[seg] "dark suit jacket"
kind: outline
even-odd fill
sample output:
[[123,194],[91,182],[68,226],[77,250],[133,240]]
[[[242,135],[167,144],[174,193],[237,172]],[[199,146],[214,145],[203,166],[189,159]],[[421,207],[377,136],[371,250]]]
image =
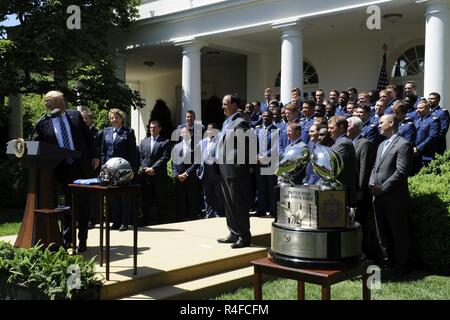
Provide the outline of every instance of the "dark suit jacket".
[[406,205],[409,198],[408,183],[408,177],[412,168],[413,162],[413,153],[411,144],[405,139],[397,135],[387,148],[382,158],[381,155],[385,141],[378,147],[375,164],[370,177],[370,185],[379,185],[381,188],[381,195],[374,197],[374,201],[379,202],[385,205],[395,206],[396,205]]
[[[80,178],[91,178],[92,166],[91,160],[99,157],[99,156],[95,147],[94,139],[89,128],[85,123],[79,111],[75,110],[65,110],[70,129],[75,150],[80,151],[81,153],[81,157],[75,160],[76,164],[77,172]],[[48,118],[38,124],[36,131],[37,135],[35,140],[45,142],[56,145],[58,144],[51,118]],[[56,177],[58,177],[58,172],[56,172]]]
[[[184,173],[185,171],[189,175],[187,179],[193,179],[193,178],[197,179],[196,172],[200,165],[200,161],[196,161],[195,154],[200,152],[198,145],[194,147],[194,139],[191,140],[190,148],[189,152],[183,157],[181,163],[176,163],[179,162],[175,159],[171,159],[173,160],[172,165],[173,171],[173,175],[176,176]],[[172,155],[178,155],[178,160],[181,159],[183,148],[184,140],[175,145],[172,151]],[[193,150],[197,147],[197,151]]]
[[351,140],[345,135],[338,138],[333,145],[332,149],[337,152],[343,161],[344,167],[343,171],[341,173],[337,178],[342,184],[347,186],[347,198],[350,206],[355,204],[356,198],[356,187],[357,181],[359,174],[358,169],[356,165],[356,154],[355,149]]
[[[248,151],[249,147],[248,143],[248,139],[237,139],[236,135],[228,134],[224,134],[224,136],[219,139],[218,151],[219,155],[222,159],[222,164],[219,163],[219,169],[222,177],[229,178],[235,178],[240,176],[249,174],[249,166]],[[227,130],[231,130],[235,131],[240,129],[244,132],[250,129],[249,125],[243,117],[238,113],[233,116],[230,124],[228,125]],[[243,150],[245,154],[239,157],[245,156],[245,160],[243,164],[238,164],[238,150]],[[234,159],[234,163],[227,163],[226,158]],[[232,147],[228,149],[227,147]],[[254,139],[256,139],[255,135]]]
[[375,154],[376,152],[373,143],[368,140],[368,139],[360,137],[354,144],[356,151],[356,167],[359,169],[358,187],[359,190],[365,193],[369,193],[369,187],[368,187],[370,176],[373,166],[375,159]]
[[137,171],[139,164],[137,157],[136,146],[136,141],[135,134],[133,129],[122,126],[119,131],[115,140],[113,138],[113,133],[114,128],[112,127],[105,128],[103,131],[103,136],[101,148],[101,165],[105,164],[108,160],[114,157],[119,157],[123,158],[129,162],[132,167],[134,171]]
[[141,167],[147,167],[155,169],[155,175],[150,178],[167,177],[167,163],[170,158],[170,141],[160,136],[159,136],[156,141],[153,147],[153,151],[151,148],[151,137],[147,137],[140,142],[139,150],[141,159]]

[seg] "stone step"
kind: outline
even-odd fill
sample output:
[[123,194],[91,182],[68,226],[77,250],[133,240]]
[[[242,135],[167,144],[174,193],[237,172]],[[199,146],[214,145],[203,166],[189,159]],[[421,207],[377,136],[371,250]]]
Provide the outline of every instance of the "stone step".
[[165,286],[145,291],[138,294],[122,298],[122,300],[183,300],[206,299],[218,296],[223,293],[235,290],[241,287],[247,287],[252,284],[253,274],[253,267],[247,267],[190,281],[169,286]]
[[249,267],[252,260],[267,256],[267,248],[260,248],[259,250],[247,252],[236,256],[195,265],[191,265],[180,269],[174,269],[163,272],[159,272],[122,281],[116,282],[111,282],[102,288],[101,293],[101,299],[116,299],[132,295],[149,290],[173,286],[178,283],[186,283],[193,281],[204,279],[206,277],[215,276],[228,273],[238,269]]

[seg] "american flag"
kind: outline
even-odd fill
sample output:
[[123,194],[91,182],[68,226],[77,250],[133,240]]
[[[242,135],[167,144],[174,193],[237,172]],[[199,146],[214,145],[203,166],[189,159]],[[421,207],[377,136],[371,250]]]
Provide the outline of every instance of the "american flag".
[[378,92],[385,89],[385,88],[388,84],[388,79],[386,69],[386,52],[384,52],[383,57],[383,64],[382,64],[378,80],[377,89]]

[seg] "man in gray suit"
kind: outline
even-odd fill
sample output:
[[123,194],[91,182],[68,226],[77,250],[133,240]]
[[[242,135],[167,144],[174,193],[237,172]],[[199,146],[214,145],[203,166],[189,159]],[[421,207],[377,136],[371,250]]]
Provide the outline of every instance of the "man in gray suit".
[[349,207],[356,207],[356,183],[358,175],[358,169],[356,166],[356,156],[355,149],[352,142],[347,135],[348,121],[342,116],[333,116],[328,121],[328,130],[332,139],[335,141],[331,148],[338,153],[342,160],[344,165],[344,169],[336,179],[343,184],[347,189],[347,203]]
[[[221,186],[224,198],[225,210],[227,225],[230,233],[226,238],[218,239],[218,243],[232,243],[231,248],[241,248],[250,246],[251,242],[249,210],[250,212],[250,180],[248,156],[248,139],[236,138],[236,135],[242,134],[249,129],[249,125],[242,117],[238,111],[239,100],[235,95],[229,94],[224,97],[222,107],[227,118],[224,123],[217,147],[217,154],[221,179]],[[239,164],[238,158],[246,157],[244,163]]]
[[413,151],[410,143],[405,139],[397,134],[398,125],[393,114],[381,116],[379,124],[380,133],[387,139],[378,147],[375,164],[370,177],[369,185],[373,198],[378,241],[380,250],[382,266],[387,267],[393,265],[396,272],[401,273],[408,257],[409,245],[409,239],[407,205],[409,200],[408,181],[408,177],[412,168]]

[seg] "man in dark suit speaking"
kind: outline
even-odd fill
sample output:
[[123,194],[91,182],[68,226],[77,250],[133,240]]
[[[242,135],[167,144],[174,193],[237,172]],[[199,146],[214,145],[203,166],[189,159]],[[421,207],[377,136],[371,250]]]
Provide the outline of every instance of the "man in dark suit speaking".
[[413,165],[413,152],[411,144],[397,133],[398,125],[393,114],[381,116],[379,124],[380,133],[387,138],[378,148],[375,163],[369,181],[369,186],[372,193],[374,195],[373,200],[376,222],[377,234],[381,257],[381,263],[385,266],[389,266],[393,264],[396,271],[401,272],[407,260],[409,248],[408,217],[407,212],[407,205],[409,201],[408,180],[407,180]]
[[229,94],[224,97],[222,107],[227,118],[224,122],[218,144],[217,154],[221,179],[221,186],[224,197],[227,225],[230,233],[226,238],[218,239],[218,243],[232,243],[231,248],[241,248],[250,246],[251,242],[249,210],[250,212],[250,179],[248,159],[248,140],[244,137],[242,137],[249,128],[248,124],[242,117],[238,111],[239,103],[239,99],[234,95]]
[[[57,145],[62,148],[80,151],[82,156],[78,159],[67,158],[58,165],[54,171],[54,175],[57,193],[61,195],[65,195],[66,199],[70,199],[70,193],[67,185],[77,179],[82,178],[91,178],[92,169],[98,168],[99,162],[98,153],[95,146],[94,139],[80,112],[73,110],[66,110],[66,105],[63,94],[58,91],[50,91],[44,96],[44,100],[46,107],[49,111],[59,108],[61,112],[59,116],[48,118],[38,123],[36,127],[36,131],[37,135],[35,140]],[[87,209],[88,201],[79,201],[78,215],[79,241],[79,252],[86,251],[88,219]],[[66,244],[70,243],[71,239],[70,220],[66,214],[64,217],[64,232],[63,236]]]

